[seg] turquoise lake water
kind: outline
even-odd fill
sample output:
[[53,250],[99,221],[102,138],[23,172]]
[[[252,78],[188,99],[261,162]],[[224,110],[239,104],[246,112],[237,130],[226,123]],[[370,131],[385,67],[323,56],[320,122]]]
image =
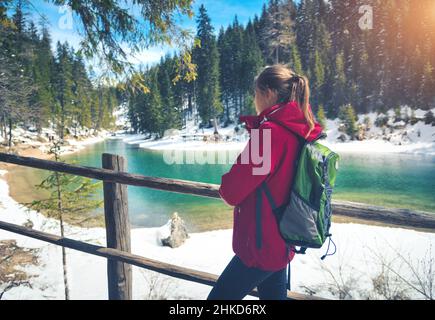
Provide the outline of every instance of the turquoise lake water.
[[[435,212],[434,196],[435,192],[435,156],[395,154],[376,155],[354,154],[342,153],[339,172],[333,197],[335,199],[347,200],[391,207],[406,208]],[[129,205],[130,219],[133,226],[145,226],[150,227],[159,226],[165,223],[173,212],[177,211],[187,222],[192,230],[206,230],[231,227],[232,215],[231,208],[225,205],[222,201],[218,200],[129,186]],[[220,184],[221,177],[232,165],[204,164],[206,165],[190,164],[168,165],[163,160],[163,153],[159,151],[151,151],[142,149],[126,144],[119,140],[107,140],[93,145],[77,153],[63,157],[69,162],[73,160],[80,164],[88,166],[101,167],[101,153],[108,153],[118,154],[127,158],[128,164],[128,172],[152,176],[172,178]]]

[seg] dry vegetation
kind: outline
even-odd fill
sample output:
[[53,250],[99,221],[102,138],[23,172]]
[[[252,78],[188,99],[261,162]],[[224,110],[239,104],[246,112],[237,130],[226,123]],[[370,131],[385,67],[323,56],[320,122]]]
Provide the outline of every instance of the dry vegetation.
[[18,246],[15,240],[4,240],[0,242],[0,301],[6,292],[15,287],[22,286],[30,286],[29,275],[21,268],[30,265],[37,265],[38,261],[34,249],[25,249]]

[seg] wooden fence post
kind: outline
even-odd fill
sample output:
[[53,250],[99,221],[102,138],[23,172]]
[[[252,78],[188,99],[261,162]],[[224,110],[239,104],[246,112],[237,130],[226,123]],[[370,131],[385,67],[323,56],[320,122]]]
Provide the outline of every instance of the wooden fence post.
[[[107,182],[104,182],[103,186],[104,190],[104,206],[106,230],[107,247],[124,251],[130,253],[131,249],[130,224],[128,214],[128,207],[127,186],[123,184]],[[113,260],[109,259],[107,265],[108,287],[109,300],[132,300],[132,272],[131,265]],[[102,165],[104,169],[126,172],[126,162],[124,158],[120,156],[108,154],[102,154]]]

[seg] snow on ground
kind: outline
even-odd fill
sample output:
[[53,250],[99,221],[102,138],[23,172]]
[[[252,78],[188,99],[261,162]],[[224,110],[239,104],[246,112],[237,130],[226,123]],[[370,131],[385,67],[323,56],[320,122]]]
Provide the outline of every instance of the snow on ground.
[[124,128],[126,129],[130,128],[130,124],[128,118],[128,107],[127,103],[123,103],[114,111],[113,116],[115,117],[116,121],[115,120],[115,125],[120,128]]
[[[338,139],[343,133],[339,131],[340,120],[327,120],[327,139],[321,142],[337,152],[368,153],[406,153],[435,155],[435,127],[420,121],[412,125],[406,124],[402,121],[393,123],[394,111],[390,109],[387,113],[389,119],[388,125],[394,128],[392,132],[390,128],[382,129],[374,125],[378,115],[375,111],[364,115],[359,115],[359,124],[363,123],[365,116],[370,119],[371,127],[366,134],[366,139],[362,141],[349,141],[343,142]],[[154,150],[242,150],[246,144],[248,136],[245,130],[240,126],[239,133],[235,131],[236,125],[231,125],[225,128],[219,128],[218,131],[222,138],[222,142],[213,141],[214,128],[200,129],[195,125],[193,121],[189,121],[185,129],[181,130],[169,130],[163,138],[156,140],[141,134],[130,135],[126,134],[119,134],[111,138],[120,139],[129,144],[142,148]],[[427,112],[419,109],[414,111],[416,117],[422,119]],[[411,114],[411,110],[405,106],[401,109],[402,114]],[[207,137],[209,141],[202,141],[203,136]],[[435,108],[431,111],[435,114]]]
[[[242,150],[245,146],[248,139],[246,131],[241,128],[238,135],[235,131],[236,125],[230,125],[224,128],[218,128],[222,141],[216,143],[213,139],[214,128],[209,128],[199,129],[194,123],[194,121],[188,121],[185,129],[181,130],[172,129],[166,131],[164,137],[160,139],[154,139],[154,136],[149,137],[144,134],[124,134],[120,133],[114,136],[109,137],[109,139],[120,139],[125,143],[149,150],[182,150],[186,151],[197,150],[211,151],[222,150]],[[203,136],[207,137],[208,141],[203,140]]]
[[[26,130],[19,127],[13,130],[13,135],[12,143],[16,146],[28,146],[37,147],[41,152],[46,153],[50,150],[51,144],[49,137],[54,137],[57,141],[59,138],[55,131],[50,128],[43,128],[40,134],[33,129]],[[109,132],[105,130],[96,131],[85,128],[78,128],[69,130],[76,136],[68,136],[64,139],[64,143],[61,147],[61,152],[63,155],[72,153],[80,150],[84,148],[88,145],[103,141],[110,136]]]
[[205,143],[202,141],[184,141],[180,139],[162,139],[157,141],[143,142],[139,143],[140,148],[155,150],[185,150],[183,151],[198,150],[210,151],[221,150],[225,151],[228,150],[242,150],[245,146],[247,142],[238,142],[240,141],[217,143],[213,142]]
[[[375,111],[364,115],[359,115],[359,119],[358,123],[363,123],[365,117],[370,118],[371,127],[367,134],[367,139],[362,141],[352,141],[342,142],[337,139],[343,133],[338,130],[340,121],[338,119],[332,120],[328,119],[326,126],[327,139],[323,143],[332,149],[337,152],[366,153],[409,153],[418,154],[435,155],[435,126],[427,125],[423,121],[419,121],[413,125],[409,124],[405,125],[404,121],[393,122],[394,111],[390,109],[387,113],[389,119],[388,124],[395,128],[392,133],[389,128],[383,129],[374,125],[378,115]],[[415,116],[420,119],[424,118],[426,111],[419,109],[415,111]],[[402,114],[411,114],[411,109],[405,106],[400,109]],[[435,114],[435,109],[430,110]]]
[[[316,295],[333,298],[325,284],[333,283],[327,269],[340,281],[354,288],[371,291],[372,279],[376,277],[381,270],[380,257],[392,265],[401,276],[407,279],[412,279],[412,271],[403,267],[404,263],[397,259],[398,251],[413,264],[417,265],[420,260],[427,259],[428,251],[435,258],[435,234],[395,228],[362,225],[350,223],[342,224],[334,223],[331,230],[338,249],[336,255],[320,260],[326,249],[326,244],[321,250],[309,250],[305,256],[297,256],[292,263],[292,291],[303,292],[307,287],[315,291]],[[215,274],[220,274],[233,255],[231,243],[232,230],[221,230],[190,234],[190,238],[181,247],[174,249],[161,246],[158,240],[163,234],[167,234],[167,225],[160,228],[144,228],[132,230],[132,252],[156,260]],[[17,287],[4,294],[4,299],[63,299],[63,285],[61,255],[61,248],[56,246],[0,230],[0,239],[16,239],[19,246],[38,249],[39,265],[23,268],[31,277],[32,287]],[[106,259],[67,249],[68,276],[72,299],[107,299]],[[134,267],[133,272],[133,299],[150,299],[150,287],[159,294],[156,298],[177,299],[205,299],[210,291],[210,287],[168,277]],[[5,180],[0,178],[0,220],[21,225],[29,219],[33,222],[36,229],[55,234],[60,233],[57,221],[44,217],[36,212],[26,210],[8,196],[8,186]],[[105,246],[105,231],[101,228],[83,228],[66,226],[66,237]],[[419,294],[408,292],[410,297],[421,298]],[[353,298],[360,298],[359,294],[354,291]]]
[[[88,137],[83,140],[67,139],[67,145],[61,147],[61,154],[63,155],[70,154],[83,149],[87,146],[95,143],[104,141],[107,137],[108,137],[109,133],[105,131],[103,132],[99,132],[96,136],[92,136]],[[49,150],[47,150],[43,148],[39,148],[43,151],[45,152]]]

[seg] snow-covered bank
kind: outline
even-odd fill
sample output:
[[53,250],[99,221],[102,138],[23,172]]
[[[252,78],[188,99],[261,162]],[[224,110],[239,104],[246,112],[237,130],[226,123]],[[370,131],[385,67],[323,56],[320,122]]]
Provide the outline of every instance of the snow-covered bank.
[[[23,156],[28,156],[40,158],[49,158],[48,152],[52,146],[51,138],[58,142],[59,137],[53,129],[47,128],[43,128],[40,133],[30,129],[26,130],[20,127],[13,129],[12,140],[12,149],[4,148],[8,151],[11,151]],[[64,138],[63,143],[60,147],[60,151],[61,155],[70,154],[82,150],[87,146],[104,140],[111,136],[111,132],[104,130],[90,130],[85,128],[75,129],[74,135],[68,135]]]
[[[425,111],[419,109],[414,111],[415,117],[421,120],[413,124],[402,121],[394,122],[395,112],[391,109],[385,114],[388,118],[387,124],[383,127],[379,127],[375,125],[376,121],[379,116],[375,111],[364,115],[359,115],[359,121],[356,123],[364,127],[368,126],[365,122],[368,118],[369,128],[365,133],[365,139],[361,141],[350,141],[348,137],[339,130],[340,126],[340,119],[327,120],[326,127],[327,139],[322,142],[337,152],[364,153],[399,153],[418,154],[435,155],[435,126],[423,122]],[[411,109],[407,107],[401,107],[401,114],[410,117]],[[347,141],[343,142],[340,140],[340,136],[345,137]],[[431,111],[435,114],[435,108]]]
[[[98,143],[103,141],[109,137],[109,133],[105,131],[101,132],[100,132],[94,136],[86,137],[87,138],[82,138],[82,140],[72,139],[66,139],[67,143],[63,146],[61,148],[61,153],[62,155],[71,154],[75,152],[79,151],[92,144]],[[44,148],[40,148],[43,152],[47,152],[49,148],[46,145]]]
[[415,143],[404,145],[395,145],[391,143],[384,141],[380,140],[376,140],[354,141],[341,143],[337,142],[332,142],[329,140],[321,142],[326,146],[338,153],[397,153],[431,155],[435,155],[435,143],[425,142],[427,143]]
[[150,142],[143,142],[139,144],[140,148],[155,150],[178,150],[191,151],[195,150],[214,151],[238,150],[242,150],[245,146],[247,142],[227,142],[215,143],[213,142],[209,143],[205,143],[201,141],[176,141],[172,139],[161,140]]
[[[322,142],[337,152],[364,153],[405,153],[435,155],[435,126],[423,122],[425,111],[419,109],[414,111],[415,117],[421,120],[414,123],[394,120],[396,115],[394,111],[390,110],[384,115],[388,118],[385,125],[379,127],[374,124],[379,117],[375,111],[364,115],[359,115],[357,125],[364,128],[364,139],[351,141],[347,135],[340,129],[341,123],[339,119],[327,120],[326,127],[327,139]],[[201,151],[224,150],[242,150],[246,144],[248,136],[242,126],[231,125],[224,128],[218,128],[220,141],[216,142],[214,138],[214,128],[200,129],[191,120],[183,130],[169,130],[163,138],[155,140],[144,135],[119,135],[111,138],[121,139],[129,144],[142,148],[152,150],[197,150]],[[403,106],[400,113],[409,119],[412,112],[410,108]],[[435,114],[435,108],[431,111]]]
[[214,141],[214,128],[197,129],[193,122],[188,122],[187,128],[181,131],[177,130],[169,130],[163,138],[155,140],[142,134],[119,134],[115,136],[109,137],[109,139],[120,139],[127,144],[136,146],[140,148],[151,150],[183,150],[187,151],[198,150],[210,151],[227,150],[242,150],[246,144],[247,140],[247,134],[242,128],[238,134],[236,131],[236,125],[231,125],[224,128],[219,128],[219,134],[222,139],[218,142]]
[[[367,297],[363,291],[372,292],[373,282],[387,262],[402,278],[413,280],[412,272],[398,257],[398,252],[413,265],[420,266],[419,260],[430,263],[428,252],[435,258],[435,234],[395,228],[369,226],[349,223],[343,224],[334,223],[331,229],[338,249],[336,254],[321,262],[320,257],[325,251],[325,247],[319,250],[309,250],[306,256],[297,256],[292,263],[292,290],[299,292],[313,291],[317,295],[333,298],[334,287],[330,272],[334,275],[341,286],[346,287],[353,298]],[[233,255],[231,245],[232,230],[222,230],[191,234],[189,239],[181,247],[174,249],[161,246],[158,241],[159,236],[163,231],[159,228],[132,229],[132,252],[152,259],[216,274],[221,273]],[[23,286],[11,289],[4,295],[4,299],[63,299],[63,289],[61,255],[60,247],[0,230],[0,239],[17,239],[17,244],[22,247],[38,249],[39,265],[23,268],[29,274],[32,287]],[[68,271],[72,299],[107,299],[106,259],[67,249]],[[205,299],[210,291],[210,287],[167,277],[133,267],[133,298],[138,299],[158,298],[175,299]],[[27,211],[9,196],[6,181],[0,177],[0,220],[17,224],[24,224],[29,218],[33,223],[35,229],[58,234],[59,228],[58,222],[33,211]],[[67,237],[105,246],[105,231],[101,228],[83,228],[66,226]],[[414,298],[422,297],[410,289],[407,296]],[[157,296],[150,296],[150,287]],[[371,298],[381,298],[373,294]]]

